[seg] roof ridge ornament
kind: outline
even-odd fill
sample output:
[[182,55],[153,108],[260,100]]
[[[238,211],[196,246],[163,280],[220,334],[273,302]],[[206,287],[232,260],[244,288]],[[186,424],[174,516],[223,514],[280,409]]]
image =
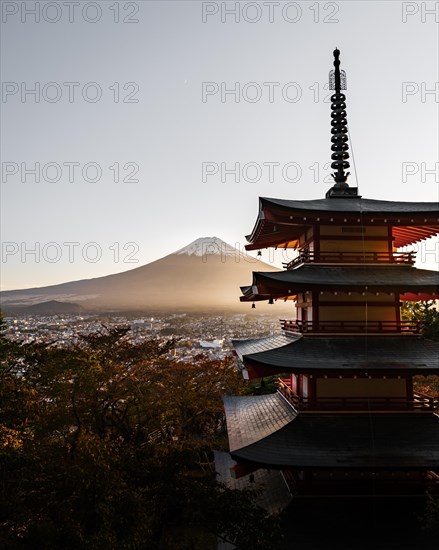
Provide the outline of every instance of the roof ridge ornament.
[[329,89],[336,91],[331,97],[331,126],[332,158],[331,168],[336,171],[331,174],[336,184],[327,192],[326,197],[347,197],[358,196],[358,188],[348,188],[347,180],[350,173],[345,171],[351,166],[348,161],[349,157],[348,135],[346,105],[346,95],[340,91],[346,89],[346,74],[344,70],[340,70],[340,52],[337,47],[333,52],[334,58],[334,69],[329,72]]

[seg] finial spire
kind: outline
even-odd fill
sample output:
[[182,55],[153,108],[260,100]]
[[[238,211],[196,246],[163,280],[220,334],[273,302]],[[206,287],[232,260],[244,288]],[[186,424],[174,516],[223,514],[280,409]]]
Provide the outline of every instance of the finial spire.
[[334,186],[328,191],[327,196],[351,196],[357,194],[357,189],[349,188],[347,180],[350,173],[345,171],[351,166],[348,161],[349,155],[348,137],[346,105],[345,101],[347,97],[340,90],[346,90],[346,74],[344,70],[340,70],[340,52],[337,47],[333,52],[334,58],[334,69],[329,72],[329,89],[336,91],[331,97],[331,126],[332,158],[331,168],[336,171],[331,174],[335,182]]
[[334,57],[334,70],[330,72],[329,83],[329,88],[336,91],[331,97],[332,138],[331,139],[332,145],[331,149],[333,152],[331,156],[332,162],[331,166],[336,172],[332,174],[336,187],[347,187],[347,179],[349,174],[344,171],[351,165],[346,161],[349,157],[348,149],[347,122],[346,105],[345,101],[346,97],[341,91],[346,89],[346,76],[345,72],[339,70],[340,62],[339,57],[341,52],[336,48],[333,53]]

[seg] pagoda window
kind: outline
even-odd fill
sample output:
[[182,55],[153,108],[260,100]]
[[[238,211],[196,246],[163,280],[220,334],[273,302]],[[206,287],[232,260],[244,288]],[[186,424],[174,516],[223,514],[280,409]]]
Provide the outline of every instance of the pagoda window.
[[291,374],[291,389],[293,393],[297,394],[298,386],[297,375],[295,374]]
[[309,304],[305,303],[301,302],[303,303],[298,304],[297,313],[297,319],[304,322],[313,320],[313,313],[312,308]]
[[302,377],[302,395],[301,395],[303,398],[307,398],[308,396],[308,377],[304,375]]

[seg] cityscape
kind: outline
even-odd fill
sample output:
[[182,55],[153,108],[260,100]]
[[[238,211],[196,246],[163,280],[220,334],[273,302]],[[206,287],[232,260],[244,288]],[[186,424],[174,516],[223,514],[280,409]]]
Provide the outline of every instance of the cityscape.
[[181,313],[179,314],[164,314],[160,316],[136,318],[122,314],[110,314],[34,316],[28,314],[9,316],[4,316],[6,327],[4,333],[8,339],[25,344],[33,342],[51,344],[55,346],[71,346],[79,343],[83,337],[107,329],[118,327],[129,327],[127,337],[134,345],[155,338],[176,338],[176,345],[170,352],[171,356],[179,360],[186,361],[201,353],[217,359],[221,359],[231,354],[232,350],[231,340],[269,336],[281,332],[280,320],[274,315],[261,314],[250,316],[244,313],[224,315]]

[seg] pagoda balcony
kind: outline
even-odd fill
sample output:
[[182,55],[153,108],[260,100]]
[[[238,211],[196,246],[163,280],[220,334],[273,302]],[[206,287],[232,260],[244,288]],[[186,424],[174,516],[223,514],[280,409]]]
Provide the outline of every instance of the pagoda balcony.
[[304,264],[308,264],[341,265],[339,264],[350,265],[366,264],[375,265],[402,265],[413,266],[415,262],[416,252],[397,252],[393,253],[383,252],[323,252],[301,251],[296,258],[287,263],[283,262],[283,267],[288,270],[293,269]]
[[439,407],[439,396],[434,397],[415,392],[412,399],[397,397],[314,397],[312,398],[299,396],[291,389],[290,380],[279,378],[276,382],[278,392],[297,410],[302,412],[333,411],[363,411],[367,412],[372,411],[388,411],[431,412],[436,411]]
[[417,321],[320,321],[281,320],[281,328],[286,332],[290,332],[306,334],[380,334],[378,335],[388,334],[392,335],[399,334],[420,334],[421,330],[421,322]]

